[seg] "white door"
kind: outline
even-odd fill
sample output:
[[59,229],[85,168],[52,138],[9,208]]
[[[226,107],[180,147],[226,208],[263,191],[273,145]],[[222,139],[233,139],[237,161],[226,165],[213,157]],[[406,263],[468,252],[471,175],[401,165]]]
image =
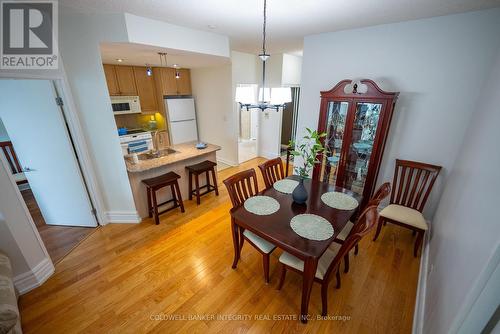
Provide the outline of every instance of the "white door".
[[0,80],[0,115],[20,161],[21,166],[27,170],[25,174],[46,223],[52,225],[83,226],[97,226],[96,220],[92,213],[92,209],[63,117],[62,112],[56,103],[54,90],[52,82],[47,80]]
[[190,120],[188,121],[182,121],[174,122],[170,123],[171,139],[173,145],[192,141],[197,141],[198,137],[197,132],[197,126],[195,120]]

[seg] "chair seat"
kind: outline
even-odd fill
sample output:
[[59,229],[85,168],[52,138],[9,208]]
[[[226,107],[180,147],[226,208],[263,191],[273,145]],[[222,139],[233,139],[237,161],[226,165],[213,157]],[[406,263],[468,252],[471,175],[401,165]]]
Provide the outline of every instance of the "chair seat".
[[380,212],[380,216],[411,226],[415,227],[422,230],[427,230],[428,226],[422,213],[417,210],[403,206],[394,204],[391,204],[386,207]]
[[350,221],[348,221],[348,222],[344,228],[342,230],[337,237],[337,239],[345,241],[350,232],[354,226],[354,225],[355,224]]
[[[332,243],[319,260],[315,276],[317,278],[322,280],[328,269],[341,247],[341,245],[336,243]],[[286,252],[283,252],[279,259],[280,262],[288,266],[303,272],[304,268],[304,262],[300,259]]]
[[276,247],[275,245],[269,242],[250,231],[246,230],[242,234],[263,252],[267,254],[271,253]]

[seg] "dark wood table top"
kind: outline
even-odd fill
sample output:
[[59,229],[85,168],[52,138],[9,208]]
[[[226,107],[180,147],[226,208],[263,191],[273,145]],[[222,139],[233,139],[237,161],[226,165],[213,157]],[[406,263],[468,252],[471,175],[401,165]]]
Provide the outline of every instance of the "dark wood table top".
[[[353,197],[361,204],[361,196],[351,191],[322,182],[314,180],[308,179],[303,182],[308,192],[308,199],[306,205],[298,205],[293,203],[292,194],[284,194],[277,191],[273,188],[260,192],[260,194],[274,198],[279,202],[280,208],[276,213],[269,215],[256,215],[247,211],[243,206],[231,210],[231,214],[236,221],[237,225],[249,230],[269,241],[273,243],[282,249],[302,259],[309,257],[319,258],[344,227],[357,209],[353,210],[340,210],[332,208],[323,203],[320,196],[325,192],[336,191],[345,193]],[[293,217],[304,213],[313,214],[324,217],[332,224],[334,231],[333,236],[327,240],[321,241],[310,240],[302,237],[295,233],[290,226],[290,222]],[[288,179],[297,179],[297,176],[292,176]]]

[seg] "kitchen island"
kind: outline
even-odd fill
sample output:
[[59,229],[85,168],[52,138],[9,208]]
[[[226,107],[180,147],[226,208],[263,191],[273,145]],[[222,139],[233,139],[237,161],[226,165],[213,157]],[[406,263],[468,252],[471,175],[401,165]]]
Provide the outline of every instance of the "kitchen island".
[[[220,150],[219,146],[210,144],[204,149],[197,149],[195,146],[196,142],[189,142],[168,147],[176,152],[170,153],[160,157],[154,157],[141,160],[134,164],[131,158],[126,157],[125,160],[129,178],[137,211],[140,217],[144,218],[148,217],[146,188],[142,180],[158,176],[168,172],[175,172],[181,177],[178,181],[183,201],[188,201],[188,182],[189,175],[185,167],[191,165],[207,160],[216,162],[216,151]],[[172,198],[170,187],[166,187],[157,192],[158,203],[161,203]],[[200,175],[200,185],[204,185],[206,180],[204,175]]]

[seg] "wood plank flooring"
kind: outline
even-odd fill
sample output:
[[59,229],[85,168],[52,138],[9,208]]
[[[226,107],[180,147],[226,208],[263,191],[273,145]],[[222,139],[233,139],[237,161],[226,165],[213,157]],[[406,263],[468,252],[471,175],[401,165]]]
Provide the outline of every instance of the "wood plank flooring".
[[22,195],[39,233],[53,262],[56,263],[63,259],[69,252],[88,236],[95,231],[96,228],[88,227],[77,227],[63,226],[47,225],[39,208],[31,189],[26,189],[21,191]]
[[[419,263],[412,255],[413,238],[410,231],[390,225],[384,228],[377,242],[371,242],[371,235],[361,242],[359,256],[352,256],[350,273],[342,275],[342,288],[337,290],[331,283],[329,294],[329,320],[313,320],[305,325],[294,319],[300,311],[301,276],[290,272],[281,291],[275,290],[279,279],[278,250],[271,257],[271,283],[267,286],[263,280],[261,255],[247,244],[243,247],[241,260],[236,270],[231,269],[233,252],[228,211],[231,205],[221,180],[237,171],[256,166],[265,159],[258,158],[219,172],[220,197],[212,194],[202,197],[202,204],[198,207],[194,201],[185,201],[186,214],[174,211],[161,216],[161,224],[156,227],[150,218],[139,224],[111,224],[98,229],[78,246],[56,266],[56,272],[44,285],[20,298],[23,331],[27,333],[216,333],[324,333],[328,332],[349,333],[410,333],[415,300]],[[321,313],[320,285],[314,283],[309,310],[313,318]],[[259,186],[263,187],[263,181],[259,178]]]

